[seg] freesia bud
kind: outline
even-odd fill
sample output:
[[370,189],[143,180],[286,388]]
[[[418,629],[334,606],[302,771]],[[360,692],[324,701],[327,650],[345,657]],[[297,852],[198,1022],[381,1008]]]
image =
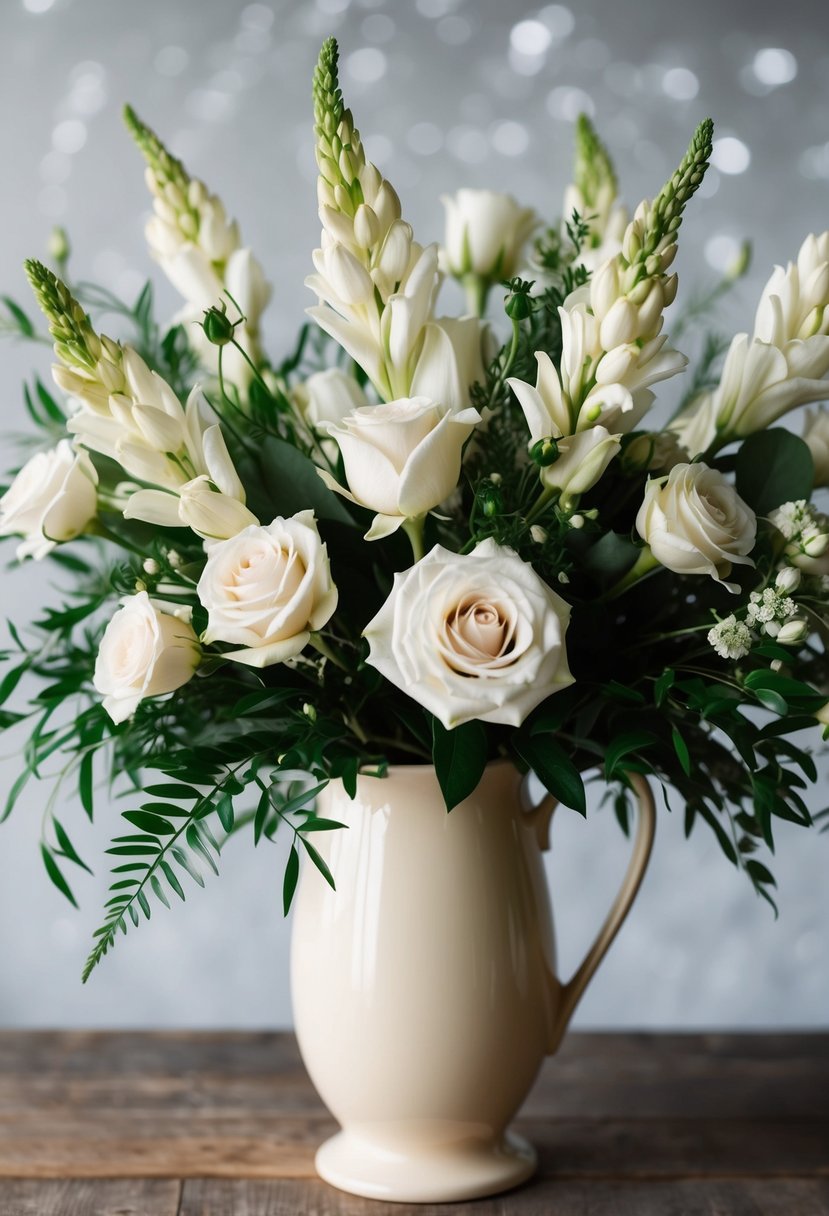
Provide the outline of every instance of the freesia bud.
[[801,571],[793,567],[786,567],[777,574],[775,581],[776,588],[789,595],[799,587],[802,577]]
[[[781,627],[777,636],[778,643],[784,645],[791,645],[796,644],[804,639],[808,633],[808,623],[803,619],[794,618],[784,623]],[[768,631],[768,624],[766,628]]]

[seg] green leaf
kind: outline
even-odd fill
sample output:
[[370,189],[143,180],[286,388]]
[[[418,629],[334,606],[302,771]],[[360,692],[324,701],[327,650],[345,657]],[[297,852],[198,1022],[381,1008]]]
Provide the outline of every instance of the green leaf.
[[659,739],[650,731],[642,729],[621,733],[614,738],[607,750],[605,758],[605,770],[607,778],[611,779],[615,774],[619,762],[627,756],[659,743]]
[[175,872],[167,861],[162,859],[160,864],[164,874],[171,888],[182,901],[185,901],[185,894],[183,889]]
[[306,790],[301,792],[283,804],[276,804],[283,815],[291,815],[316,799],[319,794],[327,785],[328,781],[323,781]]
[[169,900],[157,875],[153,874],[150,878],[150,884],[153,891],[158,899],[166,908],[170,908]]
[[0,823],[4,822],[9,816],[14,808],[20,794],[32,774],[32,769],[26,769],[17,777],[10,790],[2,814],[0,814]]
[[741,445],[736,459],[736,487],[739,494],[759,516],[766,516],[783,503],[800,499],[809,499],[814,485],[814,463],[810,449],[802,439],[785,429],[777,427],[750,435]]
[[216,805],[216,810],[223,830],[228,834],[232,831],[235,819],[233,804],[231,795],[225,792],[219,799]]
[[189,785],[174,783],[161,783],[146,787],[145,793],[154,797],[165,799],[198,800],[201,796],[198,791]]
[[219,872],[217,866],[208,848],[202,838],[199,829],[195,824],[191,824],[187,828],[185,833],[187,842],[190,847],[203,858],[217,876]]
[[518,733],[512,743],[520,758],[529,766],[545,787],[558,801],[586,816],[586,799],[583,780],[576,766],[561,746],[553,738]]
[[[267,488],[267,509],[273,514],[289,517],[303,510],[312,509],[317,519],[338,521],[354,526],[354,520],[340,497],[326,487],[312,461],[289,442],[269,436],[262,443],[261,460],[268,469],[278,469],[278,477],[270,479]],[[245,483],[255,486],[261,484],[261,472],[247,480],[240,466],[240,475]]]
[[176,830],[168,820],[158,815],[142,810],[123,812],[123,818],[150,835],[156,836],[173,835]]
[[338,829],[347,829],[348,825],[342,823],[334,820],[319,817],[308,819],[301,829],[302,833],[313,832],[328,831]]
[[482,723],[473,720],[448,731],[435,717],[433,724],[432,756],[437,778],[448,813],[473,793],[481,780],[488,758],[488,744],[486,731]]
[[21,334],[28,338],[34,337],[36,332],[32,322],[25,313],[10,297],[4,295],[0,298],[16,323]]
[[756,699],[765,707],[781,716],[788,714],[788,705],[785,699],[778,693],[770,689],[762,688],[753,690]]
[[682,768],[686,775],[690,777],[691,773],[691,762],[688,747],[682,735],[675,725],[672,729],[672,738],[673,746]]
[[78,904],[70,888],[46,844],[41,843],[41,854],[48,875],[54,886],[77,908]]
[[67,858],[92,875],[93,872],[77,853],[64,829],[58,820],[53,817],[53,825],[57,841],[62,852]]
[[657,707],[661,707],[664,703],[666,697],[676,678],[676,672],[669,668],[664,670],[661,676],[655,681],[654,690],[654,702]]
[[303,845],[311,860],[317,869],[331,888],[336,890],[335,882],[333,877],[329,868],[318,852],[315,847],[302,836],[300,836]]
[[299,875],[299,855],[295,844],[292,844],[285,870],[283,882],[283,913],[287,916],[294,896]]
[[93,763],[94,753],[91,749],[83,755],[79,769],[78,786],[81,803],[89,819],[92,820],[94,808],[93,801],[93,786],[94,776]]
[[254,817],[254,845],[258,845],[264,829],[271,806],[270,789],[266,789],[262,791],[259,799]]

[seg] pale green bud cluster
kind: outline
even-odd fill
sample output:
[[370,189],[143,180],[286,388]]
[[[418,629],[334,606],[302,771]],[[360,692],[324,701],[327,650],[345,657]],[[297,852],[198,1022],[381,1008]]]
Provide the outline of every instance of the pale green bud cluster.
[[642,203],[628,228],[623,245],[623,257],[628,266],[625,281],[627,290],[631,290],[638,281],[664,272],[662,258],[676,243],[676,235],[681,224],[685,206],[702,183],[712,150],[713,142],[713,121],[707,118],[697,127],[686,154],[677,169],[650,205]]
[[25,270],[38,303],[49,323],[50,332],[55,339],[55,353],[61,363],[55,370],[55,377],[60,387],[85,401],[96,411],[106,410],[110,394],[123,392],[125,380],[122,365],[122,352],[118,343],[95,332],[83,308],[63,282],[39,261],[31,259],[25,262]]
[[713,124],[708,119],[699,126],[679,167],[653,201],[641,203],[626,230],[620,255],[604,263],[592,278],[590,289],[590,304],[599,326],[599,342],[604,351],[635,342],[647,342],[660,332],[664,310],[675,300],[678,286],[677,274],[668,274],[677,252],[676,239],[684,208],[702,181],[711,151]]
[[153,194],[164,199],[175,212],[180,228],[194,239],[198,234],[199,220],[198,207],[189,199],[190,189],[193,184],[203,187],[201,183],[193,181],[182,162],[170,153],[155,132],[142,122],[131,106],[126,105],[123,112],[124,122],[148,165],[147,182]]
[[609,153],[599,137],[589,117],[583,113],[578,116],[576,125],[575,156],[573,181],[581,196],[586,212],[581,218],[589,222],[591,213],[604,211],[617,194],[618,188],[617,178]]

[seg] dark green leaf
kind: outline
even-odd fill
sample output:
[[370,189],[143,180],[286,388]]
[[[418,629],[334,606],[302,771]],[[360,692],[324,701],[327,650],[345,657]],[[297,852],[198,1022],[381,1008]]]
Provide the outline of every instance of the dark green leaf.
[[678,728],[674,726],[672,729],[672,740],[675,752],[680,762],[681,767],[687,776],[691,776],[691,763],[689,751],[686,743]]
[[605,758],[605,768],[606,776],[610,779],[615,775],[617,767],[622,759],[628,756],[642,751],[660,741],[651,731],[640,729],[622,733],[614,737],[607,750]]
[[78,904],[70,888],[49,849],[44,843],[41,843],[41,853],[44,864],[49,877],[55,887],[77,908]]
[[447,811],[451,810],[475,791],[482,777],[488,758],[488,744],[486,731],[482,723],[474,720],[447,731],[436,717],[433,722],[432,756],[438,782],[443,795]]
[[292,844],[285,870],[283,882],[283,912],[287,917],[295,892],[299,874],[299,855],[295,844]]
[[736,489],[758,516],[766,516],[783,503],[800,499],[809,499],[814,485],[814,462],[808,445],[796,435],[783,428],[773,428],[750,435],[740,447],[736,462]]
[[335,883],[329,868],[314,846],[309,843],[304,837],[300,836],[303,845],[311,860],[320,873],[331,888],[336,890]]
[[224,792],[216,804],[216,809],[222,828],[226,833],[230,833],[233,828],[235,818],[232,798],[230,794]]
[[83,869],[92,874],[93,872],[77,853],[64,829],[58,820],[53,817],[53,825],[58,844],[63,854],[70,860]]
[[517,733],[512,744],[520,758],[529,766],[545,787],[560,802],[586,816],[586,800],[583,780],[580,773],[559,743],[551,737],[533,736]]
[[123,812],[123,818],[143,831],[155,836],[173,835],[176,830],[168,820],[162,817],[143,810]]

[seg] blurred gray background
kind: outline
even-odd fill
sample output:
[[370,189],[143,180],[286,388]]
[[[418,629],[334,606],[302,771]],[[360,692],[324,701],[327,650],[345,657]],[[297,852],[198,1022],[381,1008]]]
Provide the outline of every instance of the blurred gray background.
[[[74,273],[133,297],[149,273],[158,283],[162,314],[178,305],[145,256],[142,233],[147,206],[140,161],[121,127],[120,108],[128,98],[194,172],[220,193],[276,284],[267,327],[275,354],[281,354],[311,300],[303,282],[317,238],[309,92],[319,41],[331,32],[342,39],[343,84],[371,156],[394,183],[422,241],[441,237],[440,194],[468,184],[508,190],[552,219],[569,175],[573,119],[582,108],[592,113],[616,158],[623,193],[630,203],[655,192],[680,157],[696,121],[710,113],[718,124],[713,166],[682,230],[679,298],[714,282],[747,235],[754,244],[755,267],[718,313],[723,329],[751,328],[755,298],[773,263],[793,257],[804,234],[829,228],[829,23],[823,3],[762,4],[725,0],[605,2],[590,0],[537,7],[522,0],[270,0],[246,5],[232,0],[4,0],[0,13],[0,162],[4,166],[0,290],[25,300],[22,258],[45,253],[50,227],[62,223],[72,235]],[[289,1025],[288,930],[279,910],[282,857],[239,838],[225,852],[222,878],[129,935],[84,989],[78,977],[106,895],[106,870],[71,877],[83,911],[75,913],[50,886],[37,855],[45,786],[32,788],[0,833],[0,1025]],[[661,817],[653,863],[636,908],[576,1015],[581,1026],[799,1026],[825,1024],[829,1013],[829,838],[777,827],[781,919],[776,922],[701,827],[686,843],[677,811]],[[592,814],[586,824],[565,809],[555,825],[551,869],[563,970],[575,968],[611,898],[625,863],[625,844],[609,813]],[[3,575],[3,613],[20,623],[37,612],[54,573],[31,564]],[[48,354],[2,345],[2,429],[23,428],[20,382],[34,361],[46,372]],[[102,802],[97,824],[89,828],[79,807],[63,808],[83,855],[98,860],[115,830],[116,809]],[[18,739],[0,737],[0,798],[15,778]],[[828,802],[825,782],[813,806]]]

